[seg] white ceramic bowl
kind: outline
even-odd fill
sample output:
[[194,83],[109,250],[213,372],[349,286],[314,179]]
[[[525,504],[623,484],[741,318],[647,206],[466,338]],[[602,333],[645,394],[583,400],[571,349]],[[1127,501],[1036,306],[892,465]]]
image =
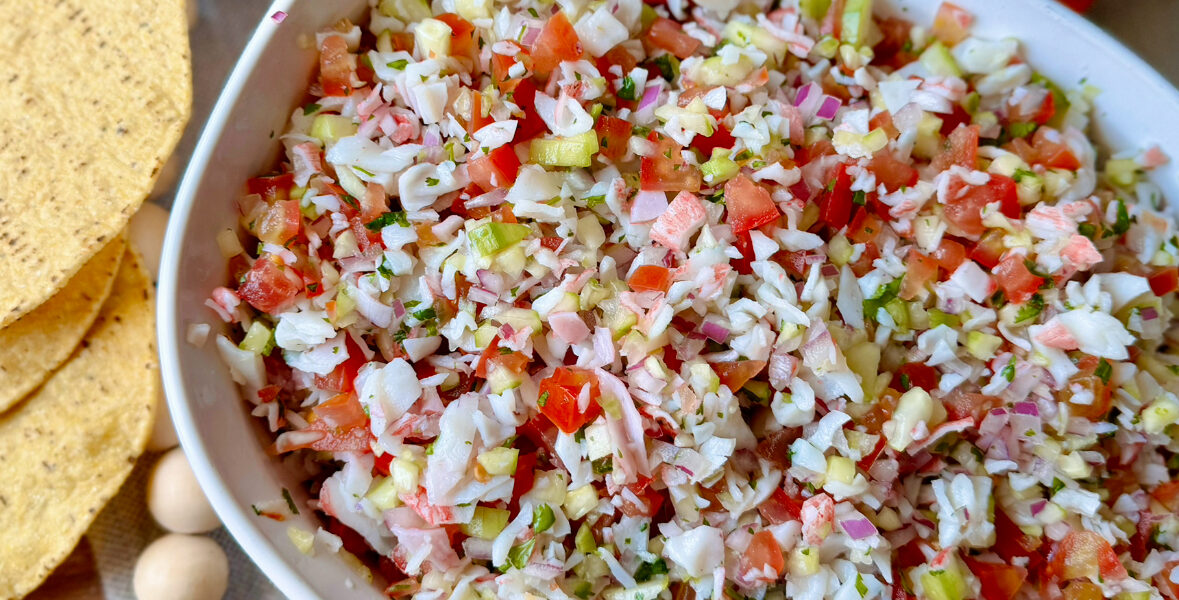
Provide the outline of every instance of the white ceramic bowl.
[[[246,48],[206,126],[180,188],[169,225],[159,285],[159,341],[167,396],[178,434],[200,482],[221,519],[263,572],[290,598],[368,599],[382,597],[377,589],[364,583],[334,555],[306,556],[296,550],[285,533],[291,524],[313,531],[317,524],[307,511],[283,524],[253,515],[250,504],[278,499],[285,485],[301,500],[305,498],[297,485],[264,450],[271,440],[250,416],[211,340],[201,349],[185,342],[187,328],[194,323],[213,323],[213,335],[224,328],[204,303],[213,287],[225,283],[226,267],[215,241],[216,232],[235,225],[233,205],[246,179],[270,168],[279,148],[277,137],[303,94],[316,63],[315,51],[307,49],[315,31],[343,17],[360,18],[365,14],[366,0],[278,0],[267,14],[282,10],[289,16],[280,24],[266,17]],[[1157,142],[1172,157],[1179,157],[1179,93],[1137,57],[1093,25],[1050,0],[954,0],[977,16],[976,33],[987,38],[1017,37],[1031,65],[1066,88],[1085,81],[1102,89],[1095,111],[1097,136],[1114,149],[1138,149]],[[878,0],[887,10],[921,24],[930,24],[940,0]],[[1179,203],[1179,167],[1174,162],[1153,174],[1171,200]]]

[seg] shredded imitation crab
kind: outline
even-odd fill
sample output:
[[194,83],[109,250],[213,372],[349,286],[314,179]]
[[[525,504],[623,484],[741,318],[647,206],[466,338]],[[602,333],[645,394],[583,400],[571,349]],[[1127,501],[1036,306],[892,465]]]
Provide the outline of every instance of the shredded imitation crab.
[[[1094,89],[1058,87],[1020,59],[1018,40],[974,37],[969,13],[947,2],[929,24],[874,14],[871,0],[593,2],[381,0],[362,27],[343,21],[316,35],[320,70],[281,138],[286,155],[272,174],[250,180],[238,205],[241,229],[218,237],[232,276],[208,303],[233,332],[214,339],[254,411],[275,432],[273,451],[306,480],[307,504],[325,520],[316,533],[290,528],[291,540],[306,553],[347,552],[364,575],[394,598],[1010,598],[1174,598],[1179,588],[1179,462],[1175,293],[1179,286],[1179,239],[1148,172],[1169,161],[1157,147],[1102,158],[1085,133]],[[290,501],[256,505],[260,515],[280,519],[299,506]]]

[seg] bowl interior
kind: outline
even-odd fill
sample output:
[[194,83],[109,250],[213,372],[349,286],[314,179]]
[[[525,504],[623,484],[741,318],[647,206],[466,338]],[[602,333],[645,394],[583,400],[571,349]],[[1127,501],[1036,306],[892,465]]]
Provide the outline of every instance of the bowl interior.
[[[280,145],[277,138],[303,95],[315,65],[314,32],[344,17],[357,19],[365,14],[366,1],[279,0],[267,14],[280,10],[288,13],[282,24],[266,17],[245,51],[208,123],[180,188],[167,235],[159,291],[160,345],[167,396],[179,435],[201,483],[218,514],[249,555],[289,598],[378,599],[381,595],[334,555],[304,556],[288,541],[287,530],[291,525],[313,531],[319,523],[306,511],[283,523],[255,516],[250,505],[275,501],[286,486],[299,502],[305,498],[297,483],[265,449],[271,442],[248,412],[216,351],[212,336],[225,329],[204,303],[212,288],[225,283],[226,267],[214,238],[219,231],[236,226],[234,203],[245,180],[271,166]],[[1171,157],[1179,153],[1179,94],[1149,67],[1091,24],[1049,0],[955,0],[977,16],[976,34],[989,38],[1018,37],[1030,64],[1066,89],[1085,82],[1104,90],[1095,102],[1095,133],[1114,150],[1139,149],[1158,143]],[[922,24],[930,24],[940,0],[881,0],[885,10]],[[1172,163],[1151,174],[1169,197],[1179,199],[1176,165]],[[200,323],[214,326],[208,343],[199,348],[185,342],[188,326]]]

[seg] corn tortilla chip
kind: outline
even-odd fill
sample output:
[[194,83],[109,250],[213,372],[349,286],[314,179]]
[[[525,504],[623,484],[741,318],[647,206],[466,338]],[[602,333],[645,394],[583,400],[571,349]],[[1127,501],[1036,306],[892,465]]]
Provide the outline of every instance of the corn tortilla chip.
[[110,291],[126,247],[123,237],[118,237],[94,256],[62,290],[34,310],[0,331],[0,414],[5,411],[43,382],[49,374],[70,356],[94,321]]
[[145,446],[151,427],[158,385],[158,363],[154,341],[153,295],[149,279],[136,256],[129,252],[124,257],[110,296],[75,354],[33,394],[0,417],[0,531],[4,531],[4,542],[0,546],[0,598],[19,598],[36,587],[71,551],[105,503],[116,493]]
[[56,0],[52,1],[0,0],[0,155],[0,283],[0,328],[5,326],[52,297],[101,247],[118,235],[151,189],[154,179],[182,133],[191,105],[191,79],[184,0]]

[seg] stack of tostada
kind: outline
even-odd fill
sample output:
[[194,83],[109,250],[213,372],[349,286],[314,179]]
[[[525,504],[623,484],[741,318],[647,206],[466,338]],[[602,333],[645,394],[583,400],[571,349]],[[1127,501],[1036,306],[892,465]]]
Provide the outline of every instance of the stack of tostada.
[[0,0],[0,527],[6,540],[0,546],[0,598],[19,598],[30,592],[68,555],[105,503],[116,493],[148,441],[159,395],[152,281],[124,233],[128,221],[144,201],[189,118],[191,79],[184,0],[56,0],[40,2]]

